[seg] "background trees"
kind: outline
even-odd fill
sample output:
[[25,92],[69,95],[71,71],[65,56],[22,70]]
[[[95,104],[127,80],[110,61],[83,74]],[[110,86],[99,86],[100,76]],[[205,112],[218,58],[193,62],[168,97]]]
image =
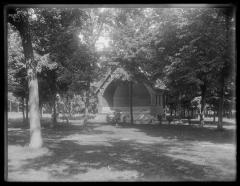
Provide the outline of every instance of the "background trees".
[[[178,32],[179,33],[177,42],[181,43],[180,48],[178,48],[173,56],[171,63],[166,68],[167,77],[168,81],[175,88],[178,86],[183,87],[187,85],[188,87],[195,86],[197,90],[195,94],[197,96],[199,92],[201,97],[200,120],[202,127],[204,123],[204,113],[206,106],[206,100],[211,91],[216,88],[220,91],[218,95],[224,97],[222,92],[224,79],[228,77],[227,73],[223,73],[224,69],[229,69],[225,71],[232,75],[231,71],[234,61],[230,52],[229,49],[234,42],[230,44],[228,41],[231,34],[227,33],[225,18],[222,17],[221,9],[206,9],[196,9],[184,10],[183,17],[187,18],[187,24],[182,27]],[[219,110],[221,107],[223,98],[219,99]],[[222,123],[220,114],[219,116],[220,120],[219,122]],[[222,114],[222,111],[218,112]]]
[[[23,120],[25,120],[25,113],[25,101],[28,102],[28,88],[26,69],[24,65],[24,61],[23,50],[21,44],[21,38],[12,25],[8,24],[8,76],[8,91],[12,92],[14,96],[20,99],[21,99],[22,104]],[[26,118],[28,121],[28,104],[26,104],[27,105],[26,112]]]
[[39,100],[37,76],[37,68],[36,70],[37,65],[36,60],[35,62],[34,57],[32,45],[32,41],[29,23],[30,15],[29,9],[23,8],[18,8],[14,9],[9,7],[8,12],[8,20],[19,32],[21,39],[23,48],[24,58],[25,64],[27,69],[27,73],[29,92],[30,117],[30,142],[29,146],[33,148],[38,148],[42,146],[41,128],[39,114]]
[[[75,9],[69,11],[63,11],[52,9],[52,11],[49,11],[41,9],[15,8],[8,8],[8,20],[19,32],[22,42],[24,57],[24,61],[23,65],[26,65],[27,72],[29,91],[30,118],[30,130],[31,136],[30,143],[30,147],[37,148],[42,146],[41,130],[39,114],[39,96],[37,74],[44,66],[51,67],[53,59],[48,57],[50,52],[53,53],[53,49],[56,49],[55,45],[58,40],[55,40],[56,42],[49,43],[49,40],[46,41],[46,39],[53,39],[53,34],[59,33],[61,38],[63,33],[67,34],[69,31],[76,32],[80,25],[82,20],[82,11]],[[39,60],[34,59],[34,55],[33,46],[38,55],[40,53]],[[55,14],[49,16],[49,12]],[[55,18],[55,23],[51,18]],[[57,86],[51,86],[52,89]],[[48,23],[49,24],[45,24],[47,19]],[[55,100],[54,96],[52,100]],[[48,32],[51,30],[53,32]]]
[[[132,75],[129,80],[139,79],[155,85],[157,81],[162,80],[168,88],[170,97],[168,104],[172,110],[176,111],[177,115],[185,115],[185,111],[193,113],[194,105],[194,98],[201,96],[199,110],[201,127],[204,125],[204,115],[207,105],[219,114],[218,128],[222,128],[222,113],[230,110],[234,95],[234,61],[235,57],[234,48],[234,35],[235,29],[233,13],[232,9],[216,8],[132,8],[125,9],[121,8],[96,9],[58,8],[30,8],[26,9],[10,8],[8,12],[9,31],[8,36],[8,79],[9,89],[24,101],[31,97],[30,105],[31,115],[30,124],[33,130],[39,131],[38,105],[48,104],[52,107],[53,115],[53,123],[56,123],[57,110],[56,105],[58,94],[69,103],[76,95],[81,95],[84,103],[85,122],[86,122],[90,103],[89,97],[94,98],[92,83],[100,78],[107,68],[106,61],[116,61]],[[103,48],[99,51],[96,44],[102,36],[109,38],[109,48]],[[37,94],[38,88],[39,84],[39,104]],[[41,134],[36,131],[37,136]]]

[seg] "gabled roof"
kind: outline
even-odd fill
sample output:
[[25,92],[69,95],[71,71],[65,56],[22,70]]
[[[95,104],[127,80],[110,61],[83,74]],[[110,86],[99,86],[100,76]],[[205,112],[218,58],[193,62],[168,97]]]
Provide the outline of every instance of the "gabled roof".
[[100,80],[100,81],[96,83],[96,87],[97,87],[96,93],[98,93],[100,89],[101,89],[111,76],[112,73],[113,75],[113,73],[116,69],[117,67],[113,68],[112,68],[107,71],[109,72],[107,72],[105,77]]
[[[114,66],[108,70],[105,77],[98,82],[96,82],[94,86],[97,88],[96,92],[94,93],[98,93],[103,86],[108,82],[111,77],[113,79],[109,81],[111,81],[115,79],[118,79],[120,75],[125,76],[129,76],[129,72],[127,72],[124,68],[119,66],[120,65],[116,65]],[[166,90],[166,86],[164,85],[163,81],[158,81],[157,86],[151,82],[146,78],[141,78],[141,82],[146,84],[152,89],[158,92],[159,91],[161,91]],[[127,80],[127,77],[126,78]],[[137,80],[137,77],[136,78]]]

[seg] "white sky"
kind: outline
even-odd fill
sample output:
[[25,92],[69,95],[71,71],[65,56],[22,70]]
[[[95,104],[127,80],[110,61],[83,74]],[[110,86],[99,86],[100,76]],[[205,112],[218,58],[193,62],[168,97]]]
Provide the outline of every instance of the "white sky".
[[[104,49],[104,48],[108,48],[109,46],[109,44],[110,40],[108,36],[100,36],[98,40],[96,42],[95,46],[97,51],[100,51]],[[79,34],[79,38],[82,43],[85,43],[84,38],[85,37],[81,34]]]
[[108,37],[104,36],[100,36],[96,43],[96,45],[95,45],[97,50],[99,51],[105,48],[109,47],[109,43],[110,39]]

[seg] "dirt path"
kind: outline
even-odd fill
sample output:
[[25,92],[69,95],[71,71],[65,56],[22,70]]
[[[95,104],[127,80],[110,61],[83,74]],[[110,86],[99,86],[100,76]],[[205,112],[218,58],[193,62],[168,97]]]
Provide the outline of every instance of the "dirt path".
[[28,141],[28,129],[9,127],[8,134],[8,177],[10,181],[234,181],[236,172],[236,158],[235,154],[236,150],[234,138],[235,131],[227,130],[223,132],[217,132],[212,129],[200,129],[195,127],[183,126],[121,126],[117,127],[109,125],[97,124],[91,124],[86,130],[80,126],[74,125],[56,129],[43,129],[43,135],[45,147],[42,149],[33,151],[24,146]]

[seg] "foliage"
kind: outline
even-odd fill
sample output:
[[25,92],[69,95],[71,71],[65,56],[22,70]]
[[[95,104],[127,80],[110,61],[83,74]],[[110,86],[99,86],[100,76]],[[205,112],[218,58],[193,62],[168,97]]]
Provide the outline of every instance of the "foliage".
[[[233,65],[233,60],[229,59],[232,57],[231,53],[228,49],[232,44],[227,41],[229,37],[233,37],[228,34],[225,19],[221,14],[221,9],[205,8],[207,9],[198,9],[184,10],[183,17],[187,20],[187,24],[182,27],[178,31],[178,38],[177,42],[181,43],[180,48],[178,48],[172,58],[170,65],[167,65],[165,69],[167,83],[170,90],[175,91],[186,92],[183,90],[191,89],[195,91],[188,91],[189,93],[196,96],[201,95],[203,99],[201,99],[202,108],[204,108],[205,102],[205,96],[207,97],[207,101],[211,103],[216,107],[216,101],[219,102],[215,97],[220,95],[210,95],[216,89],[220,88],[219,82],[222,76],[227,78],[233,75],[231,69]],[[223,69],[226,74],[222,73]],[[206,90],[202,88],[206,86]]]

